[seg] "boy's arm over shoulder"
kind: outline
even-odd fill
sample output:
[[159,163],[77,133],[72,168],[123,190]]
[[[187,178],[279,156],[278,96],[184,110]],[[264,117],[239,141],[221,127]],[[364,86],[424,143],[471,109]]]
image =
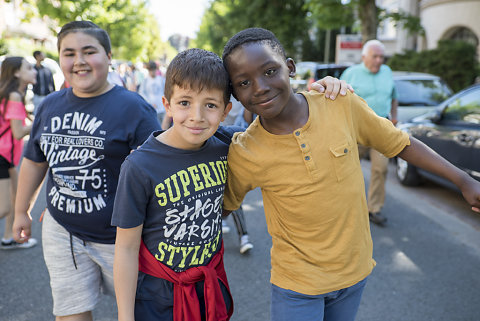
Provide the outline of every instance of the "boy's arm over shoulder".
[[225,143],[230,144],[233,137],[235,133],[239,132],[243,132],[245,130],[244,128],[239,126],[230,125],[228,126],[219,126],[219,127],[215,133],[214,136],[221,140],[221,141]]
[[433,150],[423,143],[415,138],[410,137],[411,144],[405,147],[397,156],[407,161],[415,166],[422,168],[447,179],[453,183],[460,189],[465,200],[472,206],[472,210],[480,213],[480,183],[474,179],[464,171],[456,167],[438,154]]

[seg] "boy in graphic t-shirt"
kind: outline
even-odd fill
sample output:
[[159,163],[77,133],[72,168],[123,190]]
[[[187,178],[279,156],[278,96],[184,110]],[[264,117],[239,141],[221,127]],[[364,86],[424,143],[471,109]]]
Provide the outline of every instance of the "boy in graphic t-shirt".
[[117,299],[119,320],[201,320],[202,316],[209,320],[228,320],[233,312],[233,304],[223,265],[223,248],[221,228],[221,217],[228,148],[234,129],[219,128],[219,123],[223,121],[231,108],[229,78],[220,58],[211,52],[198,49],[191,49],[178,54],[167,70],[164,103],[168,116],[173,117],[173,126],[162,132],[154,132],[144,144],[130,155],[122,165],[111,225],[117,226],[114,266],[114,282]]

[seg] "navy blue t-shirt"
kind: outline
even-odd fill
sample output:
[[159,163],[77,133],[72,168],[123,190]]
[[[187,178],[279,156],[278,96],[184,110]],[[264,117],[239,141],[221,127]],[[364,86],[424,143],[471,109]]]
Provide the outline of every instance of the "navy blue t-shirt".
[[99,96],[88,98],[82,98],[75,96],[70,88],[48,95],[34,121],[30,139],[25,152],[25,157],[35,162],[43,162],[47,161],[49,165],[46,196],[48,209],[55,220],[75,236],[87,241],[114,244],[116,229],[110,224],[120,167],[126,156],[145,141],[152,132],[160,128],[155,112],[151,106],[140,96],[121,87],[116,86],[107,92]]
[[143,224],[142,238],[149,251],[161,262],[176,272],[184,271],[192,267],[207,265],[214,254],[218,252],[222,241],[221,226],[221,219],[223,196],[226,179],[228,149],[233,133],[242,128],[228,127],[220,127],[215,135],[208,139],[199,150],[187,150],[179,149],[163,144],[155,138],[160,132],[154,132],[141,147],[128,156],[122,165],[112,221],[112,225],[122,228],[132,228]]

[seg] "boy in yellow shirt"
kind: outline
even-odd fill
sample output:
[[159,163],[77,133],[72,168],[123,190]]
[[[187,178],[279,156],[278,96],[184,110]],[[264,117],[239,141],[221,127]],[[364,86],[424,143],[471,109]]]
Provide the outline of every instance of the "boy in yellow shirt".
[[268,230],[272,237],[271,262],[272,266],[271,279],[272,286],[271,319],[275,321],[290,320],[354,320],[367,278],[375,265],[372,255],[372,244],[363,177],[358,155],[357,143],[372,147],[389,157],[398,156],[417,166],[447,178],[460,188],[466,200],[478,211],[480,206],[480,183],[441,157],[422,143],[394,127],[389,120],[378,117],[360,97],[350,93],[333,101],[318,93],[294,93],[288,79],[295,75],[295,62],[286,56],[283,47],[272,32],[260,28],[250,28],[240,32],[227,41],[222,58],[230,77],[234,95],[247,109],[258,116],[246,131],[235,135],[230,146],[228,157],[228,177],[224,200],[224,212],[238,208],[247,192],[257,187],[261,187]]

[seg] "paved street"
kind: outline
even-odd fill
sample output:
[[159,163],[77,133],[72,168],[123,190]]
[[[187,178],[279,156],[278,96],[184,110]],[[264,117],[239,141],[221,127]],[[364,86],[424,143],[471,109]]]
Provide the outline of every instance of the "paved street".
[[[374,243],[374,257],[378,264],[367,283],[358,316],[356,321],[394,321],[398,320],[425,321],[474,321],[480,319],[480,279],[477,274],[480,263],[480,215],[473,214],[459,194],[430,183],[418,188],[406,188],[398,185],[394,177],[394,171],[392,166],[389,172],[387,201],[384,211],[389,220],[386,228],[371,226]],[[255,247],[248,255],[242,256],[238,251],[238,243],[232,218],[226,220],[233,230],[225,236],[225,263],[235,302],[235,313],[232,321],[260,321],[269,319],[269,302],[270,238],[267,233],[260,192],[256,190],[249,194],[244,206],[249,231]],[[0,281],[0,321],[52,320],[51,309],[52,303],[47,272],[43,261],[41,245],[30,250],[0,251],[0,267],[2,274]],[[95,311],[96,320],[107,321],[116,320],[114,299],[105,297]],[[45,203],[42,197],[34,208],[34,236],[40,238],[41,233],[38,218]],[[364,169],[369,169],[368,162],[363,162]]]

